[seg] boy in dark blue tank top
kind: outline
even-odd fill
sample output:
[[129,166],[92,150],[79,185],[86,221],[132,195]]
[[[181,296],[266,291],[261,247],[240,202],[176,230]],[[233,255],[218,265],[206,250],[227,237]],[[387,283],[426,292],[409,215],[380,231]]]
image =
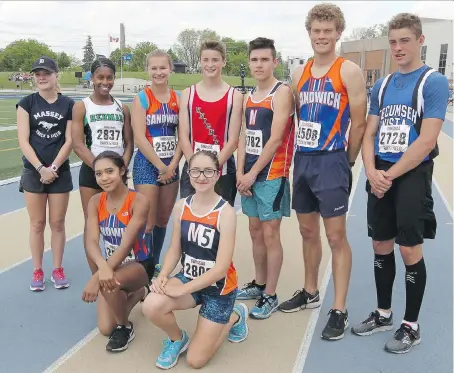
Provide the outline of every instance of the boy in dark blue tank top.
[[424,42],[421,21],[416,15],[405,13],[396,15],[390,22],[388,35],[392,57],[396,62],[398,71],[377,81],[372,90],[368,121],[363,143],[362,154],[367,177],[366,188],[368,195],[367,213],[368,235],[372,238],[375,256],[374,268],[378,306],[361,324],[352,327],[352,333],[359,335],[370,335],[378,331],[384,331],[393,329],[393,315],[391,309],[392,288],[396,272],[394,252],[394,243],[399,244],[406,271],[406,306],[404,318],[399,328],[385,346],[385,350],[392,353],[405,353],[421,341],[418,318],[426,283],[426,269],[422,253],[422,240],[435,238],[436,226],[431,187],[433,168],[433,160],[438,154],[437,139],[445,118],[449,91],[447,78],[424,64],[420,57],[420,49]]

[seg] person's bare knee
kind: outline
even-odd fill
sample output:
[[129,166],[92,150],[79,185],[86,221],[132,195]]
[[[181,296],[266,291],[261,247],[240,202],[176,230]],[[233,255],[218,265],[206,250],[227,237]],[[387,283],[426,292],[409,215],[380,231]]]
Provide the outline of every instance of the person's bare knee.
[[329,245],[332,250],[338,250],[342,249],[345,245],[347,241],[346,237],[346,233],[345,230],[339,229],[331,231],[327,231],[327,238]]
[[387,255],[391,253],[394,249],[394,240],[388,240],[386,241],[373,241],[373,249],[375,254],[380,255]]
[[208,362],[209,360],[210,359],[205,356],[203,356],[202,352],[193,348],[190,346],[187,353],[186,360],[189,366],[194,369],[199,369],[203,368]]
[[51,231],[55,233],[61,233],[65,231],[65,217],[57,219],[52,219],[49,223]]
[[299,229],[304,241],[314,242],[318,240],[320,235],[319,228],[318,224],[314,221],[313,220],[301,221],[300,219],[299,224]]
[[262,241],[263,239],[263,231],[261,223],[258,219],[249,219],[249,229],[252,241]]
[[146,298],[143,304],[142,308],[142,312],[149,320],[153,322],[153,321],[158,319],[164,315],[169,312],[165,306],[167,302],[166,301],[166,296],[159,294],[154,293],[150,293]]
[[278,220],[275,220],[264,223],[263,235],[265,244],[267,248],[267,250],[272,250],[281,247],[280,242],[280,231],[279,229],[280,225],[280,221]]
[[33,233],[38,234],[43,234],[45,229],[46,224],[46,220],[44,219],[35,219],[30,222],[30,228]]

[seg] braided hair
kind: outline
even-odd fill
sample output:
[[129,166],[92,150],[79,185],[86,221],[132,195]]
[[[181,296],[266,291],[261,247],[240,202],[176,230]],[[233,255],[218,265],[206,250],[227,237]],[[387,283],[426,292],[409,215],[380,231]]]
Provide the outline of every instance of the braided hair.
[[97,69],[104,66],[109,67],[113,72],[115,76],[116,70],[115,64],[109,59],[107,58],[99,58],[94,61],[91,66],[91,73],[94,74]]

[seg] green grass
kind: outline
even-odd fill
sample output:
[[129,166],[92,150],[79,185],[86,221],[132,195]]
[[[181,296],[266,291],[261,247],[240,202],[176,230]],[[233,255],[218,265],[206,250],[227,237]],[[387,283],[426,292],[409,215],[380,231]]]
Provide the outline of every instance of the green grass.
[[[176,89],[182,89],[196,83],[201,80],[201,74],[171,74],[169,78],[169,85],[174,87]],[[66,88],[74,87],[79,84],[79,80],[74,77],[74,71],[70,72],[60,72],[59,76],[59,80],[61,87]],[[0,72],[0,89],[16,89],[16,83],[8,81],[8,77],[13,73],[10,72]],[[123,72],[123,78],[129,78],[148,79],[146,72]],[[223,78],[229,85],[241,85],[241,80],[239,77],[223,76]],[[245,78],[245,85],[253,85],[253,78]],[[29,84],[24,84],[22,89],[28,89],[30,88]],[[120,72],[117,70],[116,79],[120,79]]]

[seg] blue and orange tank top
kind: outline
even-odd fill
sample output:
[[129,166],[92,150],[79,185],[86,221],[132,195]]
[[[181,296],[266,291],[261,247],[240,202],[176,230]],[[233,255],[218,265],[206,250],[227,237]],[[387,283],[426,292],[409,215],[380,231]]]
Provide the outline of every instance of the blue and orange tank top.
[[[260,101],[253,101],[253,94],[249,94],[246,104],[245,113],[246,125],[245,142],[246,152],[244,173],[248,173],[257,161],[265,146],[271,136],[271,129],[274,115],[273,102],[274,95],[283,84],[279,80],[264,99]],[[258,181],[272,180],[283,177],[288,178],[294,150],[294,113],[288,119],[281,145],[279,147],[271,161],[267,164],[259,174],[256,179]]]
[[[227,205],[227,202],[221,198],[214,208],[207,214],[203,216],[196,215],[192,212],[191,205],[193,199],[193,195],[187,197],[180,217],[181,229],[181,243],[182,255],[181,259],[182,269],[184,276],[190,279],[194,279],[202,275],[215,266],[220,240],[220,219],[223,208]],[[217,289],[220,295],[226,295],[237,289],[238,285],[237,272],[232,262],[225,277],[212,285],[212,288]]]
[[170,100],[166,103],[161,103],[154,95],[150,87],[146,87],[143,91],[139,92],[139,96],[142,107],[146,110],[146,137],[154,149],[156,153],[161,159],[170,158],[174,156],[177,144],[176,131],[179,121],[179,114],[178,95],[174,90],[170,90]]
[[[133,203],[137,194],[135,190],[130,190],[120,210],[115,214],[111,214],[107,208],[107,192],[101,192],[98,205],[98,219],[100,232],[104,245],[105,256],[107,260],[115,251],[120,246],[123,235],[133,215],[132,208]],[[129,255],[125,258],[124,262],[133,261],[141,262],[149,258],[150,249],[146,246],[144,238],[145,226],[144,227],[139,231],[137,239],[133,246]]]
[[311,71],[313,64],[313,60],[309,61],[306,65],[297,86],[299,96],[300,106],[299,110],[300,116],[298,126],[296,133],[296,151],[301,152],[316,152],[335,151],[345,149],[347,145],[346,133],[350,122],[350,111],[347,91],[341,79],[341,66],[345,59],[339,56],[327,73],[323,76],[319,78],[313,77]]

